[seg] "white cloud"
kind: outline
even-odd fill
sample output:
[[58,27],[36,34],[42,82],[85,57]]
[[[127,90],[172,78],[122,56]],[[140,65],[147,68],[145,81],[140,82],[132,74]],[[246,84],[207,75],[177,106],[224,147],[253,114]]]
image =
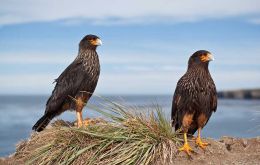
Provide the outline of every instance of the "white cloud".
[[[100,78],[97,86],[96,93],[103,94],[172,94],[176,86],[178,80],[186,71],[165,71],[161,70],[145,71],[134,71],[128,70],[123,73],[107,72],[101,72]],[[53,88],[54,88],[53,79],[59,75],[50,74],[46,74],[40,73],[38,74],[23,74],[1,75],[0,78],[0,94],[50,94]],[[243,71],[239,70],[235,71],[228,71],[224,72],[211,69],[211,74],[214,80],[218,90],[229,89],[252,88],[257,88],[260,82],[260,74],[257,70],[251,71]]]
[[75,57],[71,56],[73,55],[68,55],[64,54],[60,55],[55,54],[46,52],[46,53],[28,52],[26,53],[2,53],[0,58],[1,58],[0,64],[67,64],[71,62]]
[[[184,62],[180,60],[178,60],[180,56],[169,55],[167,54],[162,55],[159,53],[144,53],[136,52],[130,53],[126,51],[124,52],[107,53],[103,55],[100,52],[100,58],[102,63],[111,64],[143,64],[141,65],[148,64],[162,64],[160,65],[169,64],[181,64]],[[173,58],[174,56],[174,60]]]
[[175,0],[134,0],[130,1],[114,0],[106,1],[108,0],[80,0],[76,1],[66,0],[37,0],[39,1],[31,0],[26,0],[22,1],[18,0],[2,0],[0,8],[0,25],[13,24],[19,23],[48,21],[77,19],[90,20],[94,23],[136,23],[141,23],[157,21],[193,21],[210,18],[219,18],[237,16],[242,16],[255,15],[260,13],[260,0],[242,0],[238,2],[237,0],[226,0],[228,1],[221,0],[217,1],[209,0],[202,0],[198,1],[186,0],[179,1]]
[[[133,72],[129,71],[124,73],[105,73],[101,74],[97,90],[98,93],[107,94],[173,94],[176,84],[179,79],[186,71],[155,71],[151,72],[143,71]],[[260,79],[260,73],[257,71],[240,71],[242,70],[234,71],[228,71],[224,72],[220,71],[215,71],[211,68],[211,74],[214,80],[218,90],[255,88],[259,87]]]
[[253,18],[249,20],[249,22],[255,24],[259,25],[260,23],[260,18]]
[[257,70],[244,71],[246,70],[228,71],[228,70],[225,72],[221,72],[219,71],[212,74],[218,89],[223,90],[250,88],[259,88],[260,80],[260,72]]
[[[185,52],[178,53],[164,54],[154,52],[150,53],[122,51],[121,50],[114,52],[103,50],[100,52],[101,72],[100,78],[96,92],[102,94],[166,94],[172,94],[175,88],[176,82],[184,73],[187,67],[187,61],[190,54],[193,50],[187,48]],[[0,64],[6,64],[15,67],[15,64],[47,64],[43,67],[48,69],[48,64],[63,64],[63,68],[59,67],[45,70],[36,74],[33,70],[20,73],[20,72],[8,74],[0,74],[0,94],[6,93],[10,94],[50,94],[54,86],[52,82],[74,58],[74,55],[69,54],[42,52],[39,54],[32,52],[26,53],[9,53],[1,54]],[[216,60],[211,63],[209,67],[218,89],[226,89],[251,88],[259,86],[260,82],[259,62],[260,56],[256,55],[260,53],[260,48],[247,47],[247,50],[242,47],[229,47],[226,49],[214,47],[214,54]],[[170,45],[180,46],[170,43]]]
[[140,71],[136,72],[128,71],[129,72],[121,73],[107,73],[101,74],[98,86],[97,87],[97,93],[108,94],[165,94],[169,93],[168,94],[173,92],[177,81],[179,77],[180,77],[182,73],[170,72],[156,71],[150,72],[144,71]]
[[175,66],[169,65],[158,65],[150,66],[134,65],[128,65],[128,66],[124,68],[119,68],[122,69],[120,70],[125,69],[132,72],[159,72],[157,71],[165,72],[182,71],[184,71],[184,67]]
[[[126,50],[122,52],[112,52],[104,53],[108,51],[104,50],[101,52],[98,51],[101,64],[112,65],[116,66],[117,65],[123,65],[127,66],[129,65],[133,66],[140,65],[160,65],[165,67],[165,65],[178,65],[183,64],[184,60],[177,60],[175,59],[179,59],[179,57],[174,57],[176,58],[172,59],[173,55],[163,55],[163,59],[161,54],[151,53],[144,53],[136,52],[130,53]],[[59,52],[52,53],[50,52],[40,52],[42,53],[34,52],[8,52],[4,53],[1,53],[0,58],[1,58],[0,63],[1,64],[68,64],[72,62],[76,56],[76,53],[72,54],[70,54]],[[185,63],[186,65],[186,60]]]
[[14,74],[10,75],[1,75],[0,80],[0,84],[1,84],[0,88],[1,94],[46,94],[51,92],[52,85],[50,84],[55,80],[53,80],[55,76],[54,75],[46,74]]

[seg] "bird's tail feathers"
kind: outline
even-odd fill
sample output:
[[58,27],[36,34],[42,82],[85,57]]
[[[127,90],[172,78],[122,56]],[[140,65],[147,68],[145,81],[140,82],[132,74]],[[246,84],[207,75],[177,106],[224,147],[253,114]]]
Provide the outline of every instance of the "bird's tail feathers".
[[49,123],[52,119],[52,118],[56,117],[55,116],[47,114],[46,114],[40,118],[32,128],[32,130],[34,130],[38,132],[42,131]]

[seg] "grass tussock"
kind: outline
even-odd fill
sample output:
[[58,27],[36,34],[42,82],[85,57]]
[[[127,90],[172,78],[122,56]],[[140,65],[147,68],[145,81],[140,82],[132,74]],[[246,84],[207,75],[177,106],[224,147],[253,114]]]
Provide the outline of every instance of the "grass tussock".
[[48,164],[96,164],[100,165],[104,164],[108,165],[125,164],[172,164],[174,158],[176,154],[179,141],[169,122],[164,116],[159,106],[154,106],[154,110],[149,113],[133,113],[139,110],[132,107],[128,107],[106,100],[106,103],[101,106],[88,106],[92,109],[104,115],[107,120],[100,120],[96,123],[82,128],[77,128],[60,122],[55,124],[54,126],[39,133],[34,133],[30,139],[22,145],[19,146],[19,149],[16,155],[22,162],[26,162],[26,164],[39,164],[43,165]]

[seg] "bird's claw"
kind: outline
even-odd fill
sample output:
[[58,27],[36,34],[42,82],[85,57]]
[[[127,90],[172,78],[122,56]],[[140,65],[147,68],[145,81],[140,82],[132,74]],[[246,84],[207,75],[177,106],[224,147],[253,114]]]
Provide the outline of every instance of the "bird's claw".
[[200,138],[197,138],[196,141],[196,145],[202,149],[204,150],[207,148],[205,147],[209,145],[209,143],[206,143],[202,142]]
[[91,122],[92,121],[87,119],[83,121],[85,127],[89,126]]
[[190,147],[188,143],[186,143],[183,145],[184,146],[178,149],[180,152],[183,151],[189,156],[191,156],[191,152],[194,152],[192,148]]

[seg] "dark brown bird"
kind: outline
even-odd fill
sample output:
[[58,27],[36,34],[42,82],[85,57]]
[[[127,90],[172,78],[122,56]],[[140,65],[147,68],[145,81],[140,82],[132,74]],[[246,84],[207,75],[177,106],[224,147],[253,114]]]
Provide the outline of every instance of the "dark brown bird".
[[209,144],[201,142],[201,130],[207,123],[212,113],[216,111],[217,107],[217,94],[215,85],[213,80],[208,69],[209,61],[213,60],[211,53],[205,50],[199,50],[192,55],[189,59],[188,64],[188,68],[185,74],[179,80],[173,97],[172,108],[172,126],[174,126],[176,130],[180,129],[184,134],[184,143],[183,147],[178,150],[183,151],[190,155],[192,150],[187,141],[187,134],[192,135],[198,130],[198,135],[196,139],[196,144],[203,149]]
[[98,80],[100,72],[100,67],[98,55],[96,51],[97,46],[102,44],[101,40],[97,36],[93,35],[87,35],[80,41],[79,46],[79,50],[78,54],[76,58],[62,73],[59,77],[55,80],[56,84],[54,89],[46,104],[45,114],[40,118],[32,128],[34,130],[39,132],[43,130],[54,117],[62,113],[67,110],[74,110],[76,111],[78,127],[82,126],[83,122],[82,115],[82,110],[85,104],[90,98],[96,87]]

